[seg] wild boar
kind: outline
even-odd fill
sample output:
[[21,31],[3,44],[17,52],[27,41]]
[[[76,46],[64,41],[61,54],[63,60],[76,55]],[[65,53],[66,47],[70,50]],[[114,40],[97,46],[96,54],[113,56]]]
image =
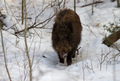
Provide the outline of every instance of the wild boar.
[[72,58],[76,57],[75,56],[75,53],[79,44],[81,40],[81,35],[82,27],[79,16],[76,14],[78,13],[76,13],[70,9],[62,9],[64,10],[60,10],[58,14],[56,15],[55,22],[53,26],[52,35],[52,45],[54,49],[58,54],[60,62],[63,63],[64,63],[64,59],[67,58],[67,65],[71,65],[72,63]]

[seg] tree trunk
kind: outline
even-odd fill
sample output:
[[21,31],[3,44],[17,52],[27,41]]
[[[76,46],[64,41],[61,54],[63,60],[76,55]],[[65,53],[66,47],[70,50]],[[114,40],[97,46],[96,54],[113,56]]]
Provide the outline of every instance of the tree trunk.
[[24,0],[22,0],[22,25],[24,21],[24,8],[25,4],[24,6]]
[[74,0],[74,10],[76,13],[76,0]]
[[[92,3],[92,16],[94,13],[94,6]],[[94,0],[93,1],[94,4]]]
[[117,0],[117,7],[120,7],[120,0]]
[[104,39],[103,44],[107,45],[109,47],[118,40],[120,39],[120,30],[116,32],[105,38],[105,41]]
[[30,57],[29,52],[27,41],[27,13],[26,0],[24,0],[25,8],[24,14],[25,12],[24,16],[25,14],[25,27],[24,36],[25,46],[26,54],[28,59],[29,67],[29,78],[30,80],[28,81],[32,81],[32,65]]

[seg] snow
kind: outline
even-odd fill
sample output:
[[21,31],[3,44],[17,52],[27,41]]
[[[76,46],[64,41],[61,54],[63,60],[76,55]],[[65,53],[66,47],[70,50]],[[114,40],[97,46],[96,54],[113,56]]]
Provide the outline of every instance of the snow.
[[[116,23],[114,22],[120,23],[120,9],[115,6],[117,6],[117,2],[110,2],[110,0],[104,0],[104,3],[98,4],[94,7],[94,13],[92,16],[91,7],[92,6],[89,6],[81,8],[80,6],[81,6],[88,3],[92,1],[91,0],[87,0],[87,3],[83,0],[81,0],[81,2],[77,4],[77,13],[80,17],[83,28],[82,33],[82,37],[81,44],[78,46],[81,47],[77,56],[74,60],[72,65],[68,66],[66,66],[60,63],[58,57],[57,53],[53,50],[51,42],[51,29],[54,22],[54,18],[46,25],[46,29],[31,29],[28,34],[27,36],[27,40],[29,52],[31,58],[33,71],[33,81],[120,81],[120,76],[119,78],[120,72],[120,60],[119,55],[116,59],[116,62],[113,61],[113,55],[120,53],[113,47],[110,47],[110,48],[103,44],[102,43],[104,37],[109,35],[110,33],[106,31],[103,27],[103,25],[107,25],[111,22],[112,23]],[[12,29],[16,28],[16,30],[20,30],[24,27],[21,23],[21,2],[18,0],[6,0],[7,4],[9,5],[8,9],[7,11],[3,0],[1,0],[0,3],[1,3],[0,8],[1,12],[7,15],[6,20],[5,18],[4,23],[8,26],[4,28],[9,30],[3,30],[3,33],[5,49],[7,61],[8,69],[9,69],[12,80],[13,81],[30,81],[29,78],[29,67],[27,57],[25,51],[25,47],[24,38],[22,34],[18,37],[14,35],[14,30]],[[30,0],[28,9],[28,15],[31,19],[28,20],[28,24],[29,26],[33,24],[36,17],[49,2],[48,0]],[[9,81],[5,67],[4,63],[4,59],[1,42],[0,44],[0,81]],[[49,7],[39,16],[41,17],[37,18],[37,22],[41,21],[42,22],[43,21],[54,14],[54,8]],[[69,8],[73,9],[73,1],[71,0],[65,5]],[[120,40],[115,43],[120,49]],[[12,26],[16,23],[18,23],[14,26]],[[9,9],[10,6],[11,9]],[[9,14],[6,13],[9,12]],[[41,24],[40,27],[42,26]],[[1,37],[0,40],[1,41]]]

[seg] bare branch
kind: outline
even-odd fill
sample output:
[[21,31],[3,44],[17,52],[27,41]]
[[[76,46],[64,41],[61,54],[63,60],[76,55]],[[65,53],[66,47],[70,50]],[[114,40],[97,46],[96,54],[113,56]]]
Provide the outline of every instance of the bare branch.
[[99,3],[103,3],[103,1],[98,1],[91,3],[90,3],[79,7],[84,7],[88,6]]
[[[55,16],[55,14],[53,15],[49,18],[45,20],[42,22],[36,24],[35,22],[32,26],[31,26],[27,28],[27,31],[33,28],[43,28],[46,24],[40,27],[36,27],[39,26],[41,24],[48,22],[47,23]],[[15,32],[15,34],[18,34],[25,31],[25,29]]]

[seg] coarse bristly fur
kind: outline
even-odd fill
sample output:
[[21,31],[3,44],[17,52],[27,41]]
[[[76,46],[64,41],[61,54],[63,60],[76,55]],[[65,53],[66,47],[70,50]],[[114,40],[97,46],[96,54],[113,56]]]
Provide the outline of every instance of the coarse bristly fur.
[[64,10],[60,10],[58,14],[56,15],[55,22],[53,26],[52,35],[52,45],[55,51],[57,52],[61,63],[64,63],[64,58],[67,58],[67,65],[71,65],[72,61],[72,57],[73,58],[75,57],[75,53],[79,44],[81,40],[81,35],[82,27],[79,17],[75,12],[70,9],[62,9]]

